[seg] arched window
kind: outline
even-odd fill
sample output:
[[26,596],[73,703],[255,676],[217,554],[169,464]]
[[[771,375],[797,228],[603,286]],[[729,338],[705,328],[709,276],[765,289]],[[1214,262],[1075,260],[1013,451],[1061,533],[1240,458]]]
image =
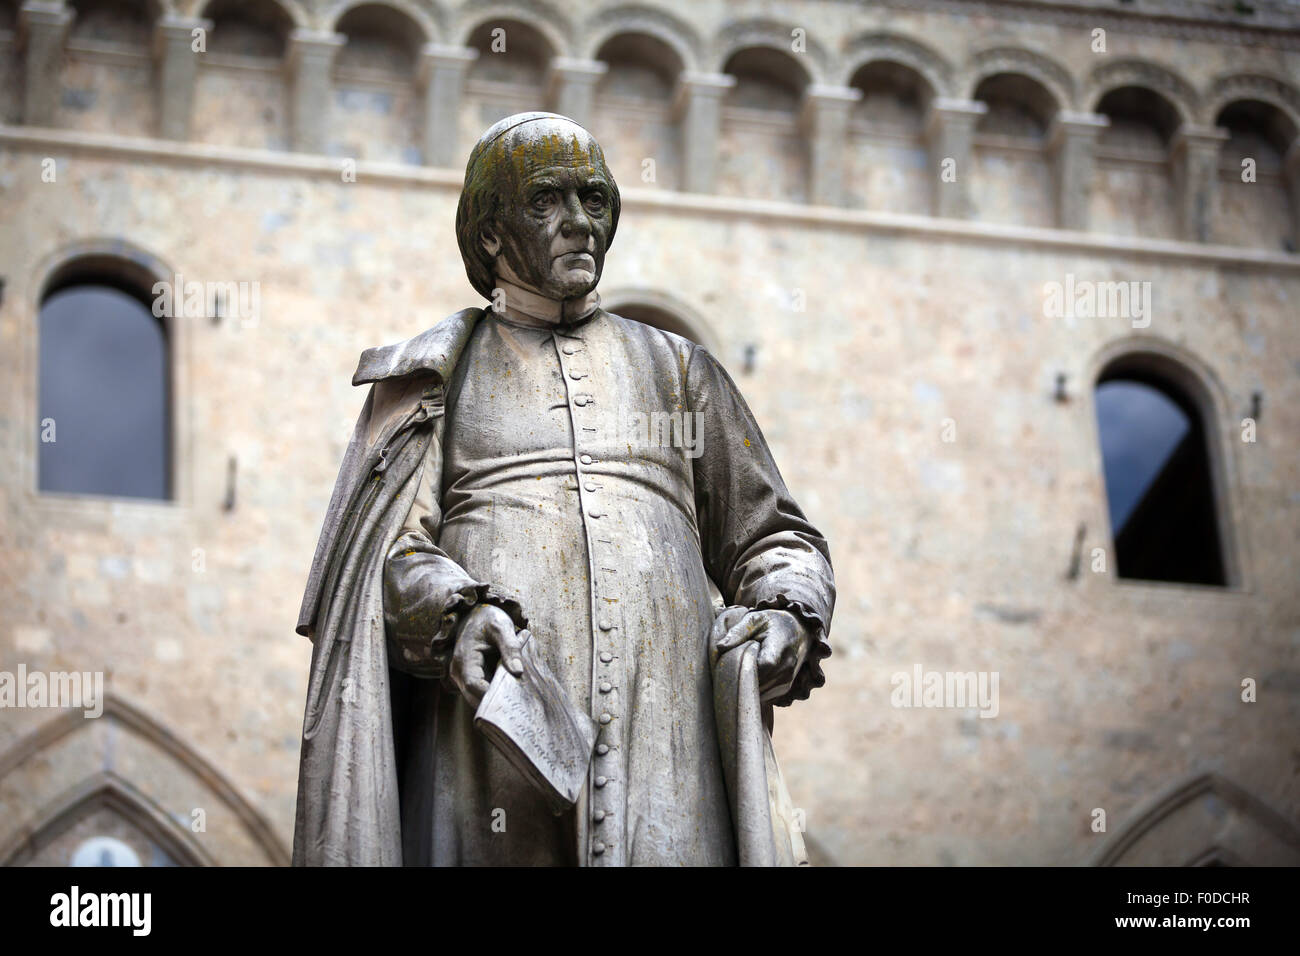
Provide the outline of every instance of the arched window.
[[151,278],[135,265],[109,257],[87,257],[65,266],[47,282],[39,315],[39,487],[41,491],[163,499],[170,498],[169,354],[166,331],[151,309]]
[[973,158],[976,166],[971,197],[975,205],[975,219],[1048,227],[1055,225],[1052,178],[1046,147],[1048,131],[1059,107],[1055,97],[1041,82],[1025,74],[1004,72],[982,78],[975,90],[974,99],[985,103],[988,109],[977,122],[973,144]]
[[1110,363],[1097,379],[1095,404],[1118,577],[1223,586],[1228,583],[1211,440],[1202,411],[1207,406],[1194,392],[1193,376],[1168,361],[1145,355],[1127,355]]

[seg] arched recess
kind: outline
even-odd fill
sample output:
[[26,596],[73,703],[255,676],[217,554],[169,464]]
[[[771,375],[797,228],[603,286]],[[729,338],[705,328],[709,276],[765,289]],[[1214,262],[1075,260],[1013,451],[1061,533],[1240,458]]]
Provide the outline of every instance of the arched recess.
[[851,85],[853,78],[864,66],[876,61],[885,61],[906,66],[924,79],[934,97],[955,97],[953,67],[944,57],[920,41],[899,34],[885,33],[870,33],[858,36],[848,43],[843,59],[845,66],[842,77],[846,85]]
[[1077,99],[1074,80],[1060,64],[1041,53],[1026,48],[1000,45],[987,48],[975,54],[967,63],[964,72],[966,79],[964,87],[969,97],[977,99],[976,92],[985,79],[998,74],[1011,74],[1027,77],[1047,92],[1053,105],[1052,111],[1075,108]]
[[326,32],[337,33],[341,22],[358,7],[377,6],[386,8],[399,19],[393,22],[407,22],[412,25],[420,42],[437,42],[445,34],[441,12],[437,7],[429,3],[410,0],[341,0],[331,6],[323,16],[322,21]]
[[163,5],[155,0],[69,0],[66,5],[74,14],[65,43],[65,49],[59,71],[60,90],[54,125],[89,132],[134,136],[153,136],[157,128],[157,97],[155,91],[155,63],[152,51],[153,26],[165,11]]
[[1241,787],[1215,772],[1195,774],[1173,785],[1143,805],[1111,835],[1091,861],[1096,866],[1230,866],[1235,865],[1300,866],[1300,833],[1286,818]]
[[656,34],[628,32],[612,35],[597,49],[595,58],[608,66],[596,89],[590,129],[602,145],[616,181],[630,185],[672,189],[680,185],[681,142],[672,104],[678,79],[686,67],[675,46],[668,44]]
[[1199,112],[1199,97],[1194,87],[1174,71],[1149,61],[1135,58],[1125,58],[1105,62],[1092,71],[1085,86],[1084,104],[1091,111],[1096,112],[1098,105],[1108,93],[1126,87],[1140,88],[1154,91],[1174,109],[1177,118],[1176,125],[1194,122]]
[[808,70],[809,58],[796,56],[785,47],[764,43],[736,48],[723,63],[723,71],[736,79],[722,106],[716,191],[722,195],[806,202],[808,194],[809,170],[808,142],[801,129],[801,111],[806,90],[815,77]]
[[811,32],[795,24],[764,18],[755,18],[734,23],[722,30],[713,41],[710,61],[721,72],[725,72],[727,63],[740,51],[755,48],[766,48],[795,59],[801,72],[813,83],[828,83],[830,59],[825,49]]
[[551,101],[547,88],[553,60],[562,55],[564,37],[557,34],[554,25],[527,11],[506,8],[499,13],[477,18],[472,26],[466,30],[464,44],[479,53],[468,70],[461,108],[459,134],[461,142],[474,143],[490,125],[507,116],[520,112],[550,109]]
[[606,311],[680,335],[702,346],[716,356],[721,357],[721,343],[711,323],[697,310],[679,298],[660,290],[642,287],[622,287],[602,294],[602,306]]
[[932,187],[925,128],[931,103],[941,94],[935,83],[940,81],[933,68],[917,70],[915,56],[897,60],[882,52],[878,58],[862,60],[849,78],[848,86],[862,91],[862,96],[851,108],[844,148],[845,194],[850,206],[925,216],[930,208]]
[[194,115],[204,119],[191,125],[191,135],[196,141],[258,149],[287,150],[289,143],[289,104],[284,62],[290,34],[299,24],[302,13],[282,0],[208,0],[198,14],[212,23],[205,55],[200,57],[195,89]]
[[1207,124],[1214,122],[1227,104],[1237,100],[1252,100],[1271,104],[1290,118],[1292,122],[1300,124],[1300,90],[1286,78],[1265,72],[1235,72],[1221,75],[1212,82],[1203,101],[1201,120]]
[[290,856],[266,818],[215,766],[160,721],[117,696],[105,694],[101,716],[88,719],[81,710],[64,711],[24,737],[0,757],[0,803],[11,810],[0,816],[0,866],[32,862],[55,865],[51,856],[86,836],[77,827],[117,826],[148,841],[174,863],[196,865],[288,865]]
[[630,34],[655,38],[672,51],[680,69],[694,71],[701,70],[703,44],[698,34],[688,23],[677,16],[664,10],[637,4],[615,6],[600,12],[583,28],[583,37],[578,48],[581,56],[588,59],[598,59],[600,50],[615,36]]
[[1104,475],[1105,461],[1101,452],[1103,440],[1096,398],[1096,386],[1107,381],[1127,380],[1154,385],[1198,419],[1202,427],[1212,503],[1214,529],[1217,537],[1224,587],[1245,589],[1248,569],[1246,558],[1233,450],[1239,440],[1238,421],[1231,415],[1226,391],[1213,370],[1196,356],[1164,339],[1144,334],[1120,338],[1099,349],[1087,369],[1089,415],[1097,454],[1099,488],[1103,493],[1102,510],[1110,527],[1108,493]]
[[[37,369],[38,419],[54,418],[55,441],[39,443],[32,458],[37,462],[36,488],[95,496],[123,494],[169,501],[181,497],[179,460],[185,436],[180,433],[184,416],[175,413],[183,387],[183,375],[178,362],[185,322],[178,317],[182,310],[177,307],[155,320],[151,314],[156,282],[173,283],[174,275],[159,258],[129,243],[107,239],[84,241],[62,249],[50,257],[38,273],[32,310],[35,334],[33,367]],[[59,455],[72,454],[71,458],[47,462],[52,468],[77,468],[76,456],[94,452],[96,444],[103,456],[104,476],[114,472],[113,458],[137,453],[141,448],[133,441],[114,442],[110,431],[85,436],[95,441],[68,444],[76,435],[78,408],[91,413],[122,411],[116,407],[90,408],[74,396],[64,400],[60,384],[39,371],[47,358],[51,364],[46,373],[75,377],[79,388],[94,382],[122,381],[101,360],[106,354],[68,349],[46,353],[54,344],[42,341],[45,334],[74,334],[101,314],[92,297],[80,306],[69,294],[109,297],[113,299],[138,303],[135,310],[158,325],[162,351],[158,403],[161,446],[148,453],[162,456],[157,465],[164,470],[156,491],[114,491],[113,487],[155,487],[126,475],[103,482],[96,479],[48,482],[43,475],[46,456],[59,448],[57,428],[63,428],[65,440]],[[53,407],[70,403],[72,417],[61,422]],[[95,376],[83,376],[76,369],[79,354]],[[134,434],[136,421],[122,421],[121,427]],[[81,314],[86,307],[96,311],[92,314]],[[128,472],[135,466],[125,463]]]
[[[238,4],[247,7],[250,18],[278,18],[282,15],[288,18],[292,28],[308,29],[313,24],[301,0],[237,0]],[[217,0],[183,0],[177,7],[176,14],[187,17],[210,17],[208,10],[216,4]]]
[[503,3],[483,3],[467,0],[457,12],[451,35],[462,45],[475,46],[473,39],[487,28],[500,25],[507,28],[507,56],[509,56],[509,24],[517,24],[526,27],[534,36],[525,37],[528,43],[538,43],[546,50],[549,57],[572,56],[574,31],[570,18],[561,7],[544,0],[515,0]]
[[1268,100],[1245,98],[1226,101],[1214,117],[1214,125],[1229,134],[1219,153],[1219,206],[1215,230],[1216,238],[1224,242],[1290,252],[1300,251],[1300,172],[1295,151],[1300,150],[1300,126],[1295,115],[1283,104]]
[[331,29],[346,39],[334,58],[332,78],[332,121],[328,124],[331,154],[382,161],[416,164],[422,163],[423,98],[418,87],[420,48],[432,40],[434,28],[423,11],[411,4],[395,4],[387,2],[359,2],[341,10]]
[[1048,151],[1048,133],[1056,116],[1068,103],[1069,92],[1046,70],[1032,61],[1023,63],[1007,55],[979,60],[984,71],[972,88],[972,97],[988,107],[976,123],[972,145],[971,197],[975,219],[1042,227],[1055,226],[1054,182]]
[[1095,102],[1093,111],[1106,117],[1109,123],[1099,134],[1095,148],[1096,186],[1091,192],[1090,221],[1097,230],[1114,234],[1173,239],[1179,235],[1178,204],[1173,166],[1173,148],[1180,127],[1185,123],[1185,108],[1153,87],[1121,85],[1108,87]]

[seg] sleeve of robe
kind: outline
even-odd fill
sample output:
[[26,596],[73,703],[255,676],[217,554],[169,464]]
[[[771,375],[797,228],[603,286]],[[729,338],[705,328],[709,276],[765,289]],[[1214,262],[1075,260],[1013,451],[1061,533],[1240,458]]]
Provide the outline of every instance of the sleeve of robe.
[[701,543],[707,569],[729,604],[754,609],[781,609],[795,614],[815,634],[813,644],[789,692],[771,703],[781,707],[806,698],[826,681],[820,664],[831,652],[828,636],[836,593],[827,543],[790,496],[759,427],[731,378],[709,352],[698,346],[692,351],[686,378],[686,411],[699,413],[701,453],[694,463],[695,495]]
[[441,475],[433,475],[426,462],[411,510],[400,533],[387,552],[384,576],[385,621],[390,663],[397,669],[418,677],[439,678],[446,677],[461,617],[478,603],[491,603],[505,610],[519,629],[528,626],[519,603],[499,592],[492,584],[474,579],[435,543],[441,521],[440,493]]

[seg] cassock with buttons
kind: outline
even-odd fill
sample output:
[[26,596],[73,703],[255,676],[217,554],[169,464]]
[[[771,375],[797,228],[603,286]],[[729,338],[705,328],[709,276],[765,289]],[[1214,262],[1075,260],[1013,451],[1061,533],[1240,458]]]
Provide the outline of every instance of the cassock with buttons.
[[[353,382],[373,385],[337,484],[298,625],[315,643],[305,726],[295,847],[296,863],[476,865],[735,865],[738,842],[722,768],[709,656],[710,635],[720,606],[789,611],[816,637],[781,706],[804,698],[821,683],[835,592],[827,544],[789,495],[758,426],[733,382],[712,354],[685,338],[602,310],[595,292],[564,306],[511,286],[501,310],[467,309],[412,340],[365,353]],[[598,735],[585,789],[574,809],[558,814],[473,724],[474,708],[447,678],[462,615],[483,602],[506,611],[574,701],[596,721]]]

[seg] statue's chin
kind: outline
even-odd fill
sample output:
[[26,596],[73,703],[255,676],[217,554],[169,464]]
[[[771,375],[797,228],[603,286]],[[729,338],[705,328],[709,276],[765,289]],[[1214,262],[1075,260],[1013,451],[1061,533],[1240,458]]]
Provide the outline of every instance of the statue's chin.
[[574,270],[550,283],[551,288],[547,290],[547,294],[554,298],[565,299],[579,298],[585,296],[596,288],[599,276],[590,270]]

